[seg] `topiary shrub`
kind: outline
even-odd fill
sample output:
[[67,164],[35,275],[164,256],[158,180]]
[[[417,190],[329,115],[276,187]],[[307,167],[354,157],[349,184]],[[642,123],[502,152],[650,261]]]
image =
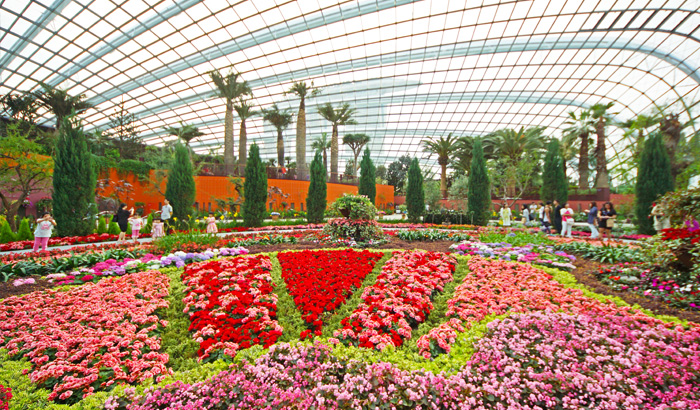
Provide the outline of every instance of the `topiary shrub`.
[[98,223],[96,231],[97,234],[102,234],[107,233],[107,225],[105,221],[105,218],[101,216],[98,216]]
[[306,202],[307,206],[307,219],[309,223],[322,223],[327,204],[327,195],[326,172],[322,162],[320,150],[318,151],[311,163],[310,170],[310,176],[311,178]]
[[19,226],[17,233],[17,240],[23,241],[32,240],[34,239],[34,236],[31,230],[29,225],[29,221],[27,218],[23,218]]
[[1,222],[0,223],[0,243],[7,243],[12,242],[16,240],[16,236],[15,235],[12,231],[7,221],[3,218]]
[[419,223],[425,211],[425,196],[423,186],[423,177],[417,160],[415,157],[412,161],[408,171],[408,185],[406,193],[406,206],[409,221],[413,223]]
[[108,233],[112,235],[119,235],[120,231],[120,229],[117,223],[115,222],[110,222],[108,228],[107,233]]
[[257,227],[261,226],[267,214],[266,208],[266,204],[268,196],[268,188],[266,168],[263,164],[259,154],[259,148],[257,144],[253,144],[250,149],[245,169],[244,198],[242,209],[244,225],[248,227]]
[[381,241],[383,238],[383,233],[377,222],[373,219],[377,216],[377,209],[371,202],[368,197],[361,195],[345,194],[334,202],[329,209],[346,217],[338,218],[330,220],[324,227],[323,233],[330,236],[333,240],[350,240],[359,243],[366,243],[372,241]]
[[373,220],[377,214],[377,210],[368,197],[363,195],[344,194],[343,196],[339,198],[330,206],[331,210],[340,214],[349,219],[356,220]]

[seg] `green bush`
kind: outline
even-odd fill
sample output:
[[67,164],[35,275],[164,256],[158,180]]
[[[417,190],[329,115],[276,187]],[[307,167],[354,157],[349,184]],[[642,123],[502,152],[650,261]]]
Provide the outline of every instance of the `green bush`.
[[23,218],[19,226],[17,233],[17,240],[23,241],[32,240],[35,238],[30,228],[29,220],[27,218]]
[[339,214],[343,214],[343,212],[349,212],[347,218],[354,220],[373,220],[377,214],[377,209],[366,196],[350,194],[345,194],[337,199],[330,207],[333,212],[337,212]]
[[330,236],[333,239],[353,240],[358,243],[365,243],[372,241],[380,240],[384,238],[383,232],[376,221],[372,220],[367,220],[338,218],[330,221],[324,226],[323,233]]
[[110,222],[108,228],[107,233],[111,234],[112,235],[119,235],[121,231],[117,223],[115,222]]
[[406,203],[409,222],[418,223],[425,210],[425,196],[423,188],[423,177],[417,160],[415,157],[412,161],[408,171],[408,185],[406,193]]
[[3,218],[0,222],[0,243],[7,243],[12,242],[16,240],[16,236],[15,235],[12,231],[10,227],[8,222]]
[[371,159],[369,148],[366,148],[360,165],[361,167],[361,175],[359,181],[359,186],[358,191],[359,195],[363,195],[368,197],[372,204],[375,204],[376,190],[376,169]]
[[175,159],[169,172],[166,187],[166,197],[170,202],[173,209],[173,221],[186,221],[192,213],[196,188],[193,176],[193,171],[189,151],[183,144],[177,144],[175,150]]
[[259,149],[257,144],[253,144],[250,149],[245,169],[244,200],[242,208],[243,218],[244,225],[248,227],[257,227],[262,226],[266,213],[266,205],[268,194],[268,189],[266,169],[262,162],[259,153]]
[[653,224],[653,219],[649,218],[652,208],[652,203],[660,197],[668,192],[673,190],[673,179],[671,173],[671,164],[666,150],[661,139],[661,135],[654,133],[646,141],[640,157],[637,175],[636,192],[636,203],[635,212],[639,233],[653,235],[655,231]]
[[323,165],[320,151],[317,151],[315,156],[310,166],[310,177],[311,177],[308,194],[306,199],[307,211],[307,217],[308,223],[319,223],[323,222],[323,217],[327,204],[327,196],[326,171]]
[[475,138],[472,151],[472,159],[468,192],[468,209],[474,225],[486,226],[488,223],[491,205],[490,183],[483,152],[481,139]]
[[97,223],[96,233],[101,235],[102,234],[107,233],[107,225],[103,216],[98,216],[98,225]]

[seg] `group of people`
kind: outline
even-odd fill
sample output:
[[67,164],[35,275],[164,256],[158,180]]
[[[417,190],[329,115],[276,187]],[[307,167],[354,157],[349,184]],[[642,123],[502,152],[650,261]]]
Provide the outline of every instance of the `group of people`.
[[[572,229],[575,223],[573,210],[568,202],[561,204],[558,200],[538,204],[523,204],[521,209],[522,223],[526,226],[537,226],[538,221],[545,233],[552,234],[559,234],[570,238],[572,234]],[[612,202],[606,202],[600,210],[595,202],[591,202],[585,211],[588,225],[591,231],[591,238],[597,238],[602,236],[603,240],[607,240],[614,226],[617,213]],[[512,213],[507,204],[503,203],[499,212],[504,226],[511,226]]]

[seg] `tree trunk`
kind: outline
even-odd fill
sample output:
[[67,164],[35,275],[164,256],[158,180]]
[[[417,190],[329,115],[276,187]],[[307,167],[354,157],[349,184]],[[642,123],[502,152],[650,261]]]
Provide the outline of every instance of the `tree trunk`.
[[239,137],[239,152],[240,158],[239,163],[244,171],[247,161],[247,132],[246,128],[245,119],[242,119],[241,121]]
[[334,123],[332,126],[331,151],[331,179],[334,183],[337,181],[338,173],[338,125]]
[[446,175],[446,169],[447,165],[442,163],[441,168],[441,193],[442,199],[447,199],[447,194]]
[[600,119],[596,125],[597,144],[596,151],[596,189],[605,188],[609,188],[609,184],[607,168],[605,148],[605,123],[603,119]]
[[8,198],[3,195],[1,199],[5,213],[6,219],[10,227],[13,232],[17,232],[17,224],[15,218],[17,215],[20,207],[23,202],[27,197],[27,194],[21,193],[19,198],[13,202]]
[[578,167],[579,179],[579,189],[589,189],[589,133],[582,133],[581,138],[579,154],[579,163]]
[[277,139],[277,145],[278,163],[280,167],[284,165],[284,150],[283,133],[281,128],[280,128],[276,131],[278,132]]
[[225,123],[224,146],[224,162],[226,170],[226,173],[231,173],[235,164],[234,148],[235,144],[233,133],[233,101],[227,100],[226,104]]
[[306,172],[306,165],[305,161],[306,157],[306,140],[305,136],[306,130],[305,105],[305,100],[304,96],[301,96],[297,120],[296,141],[296,153],[297,175],[303,178]]
[[327,148],[324,148],[323,151],[323,159],[324,169],[326,173],[328,172],[327,155]]
[[671,165],[671,172],[674,183],[677,175],[681,173],[684,168],[683,164],[679,164],[676,158],[676,151],[681,138],[681,132],[682,128],[678,119],[679,115],[677,114],[673,114],[662,118],[660,128],[664,136],[664,145],[667,151]]

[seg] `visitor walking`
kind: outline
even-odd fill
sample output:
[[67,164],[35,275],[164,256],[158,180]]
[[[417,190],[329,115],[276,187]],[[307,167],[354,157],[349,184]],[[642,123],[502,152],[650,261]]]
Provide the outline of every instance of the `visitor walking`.
[[665,213],[666,211],[664,206],[660,202],[659,204],[653,203],[652,210],[650,216],[652,216],[654,221],[654,229],[658,232],[656,233],[660,232],[664,229],[671,228],[670,219]]
[[522,222],[525,227],[529,226],[530,222],[530,212],[528,208],[527,204],[523,204],[522,207]]
[[591,231],[591,239],[595,239],[599,237],[599,232],[597,228],[597,222],[598,212],[597,203],[594,201],[589,204],[589,208],[590,209],[586,210],[587,214],[587,222],[588,226]]
[[504,202],[501,207],[499,211],[502,222],[504,227],[510,227],[511,225],[512,212],[505,202]]
[[134,241],[134,243],[137,243],[139,238],[140,230],[143,225],[143,221],[142,219],[139,215],[131,213],[133,214],[128,218],[129,223],[131,226],[132,234],[132,238]]
[[161,209],[161,213],[160,217],[164,223],[165,229],[166,232],[170,230],[170,220],[172,216],[173,209],[168,199],[164,199],[164,203]]
[[571,239],[572,235],[572,228],[575,222],[574,217],[574,212],[567,201],[563,206],[560,211],[561,224],[562,224],[561,236],[565,236]]
[[554,227],[554,233],[561,233],[562,231],[562,218],[561,211],[563,208],[558,200],[554,200],[553,205],[553,216],[552,220]]
[[120,231],[118,238],[118,243],[122,243],[126,237],[126,233],[128,229],[129,221],[130,216],[133,214],[134,209],[127,210],[127,204],[121,203],[118,210],[114,216],[113,221],[117,223],[119,227]]
[[37,252],[41,246],[43,251],[47,251],[48,242],[52,234],[53,227],[57,225],[55,221],[49,212],[44,212],[41,218],[37,220],[37,224],[36,228],[34,232],[35,239],[33,247],[33,252]]
[[613,202],[606,202],[601,209],[598,214],[600,232],[603,239],[603,241],[607,241],[608,237],[611,237],[611,231],[614,226],[615,220],[617,214],[612,203]]
[[151,238],[155,240],[164,236],[164,225],[161,219],[156,217],[153,221],[152,225],[151,234]]
[[206,231],[208,233],[214,234],[218,233],[218,229],[216,223],[216,219],[213,214],[214,213],[209,213],[209,217],[206,220],[207,224]]
[[547,202],[542,208],[542,217],[541,222],[542,220],[543,231],[548,234],[552,233],[551,229],[552,211],[551,202]]

